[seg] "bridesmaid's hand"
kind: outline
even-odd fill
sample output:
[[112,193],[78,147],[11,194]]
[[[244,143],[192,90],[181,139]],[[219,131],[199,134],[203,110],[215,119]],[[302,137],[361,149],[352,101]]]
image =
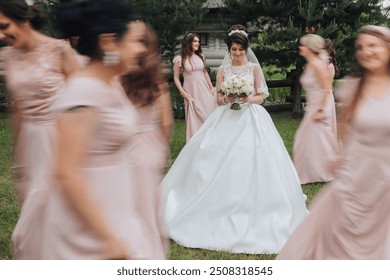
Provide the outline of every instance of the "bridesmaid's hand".
[[317,110],[319,111],[315,111],[317,112],[315,113],[313,118],[315,122],[318,122],[324,120],[325,116],[324,117],[324,112],[321,110]]
[[182,94],[181,92],[182,97],[186,100],[188,101],[189,99],[189,94],[187,92],[183,92]]
[[128,252],[126,252],[124,244],[118,239],[116,237],[112,237],[107,240],[106,239],[107,251],[107,259],[110,260],[124,260],[128,259]]

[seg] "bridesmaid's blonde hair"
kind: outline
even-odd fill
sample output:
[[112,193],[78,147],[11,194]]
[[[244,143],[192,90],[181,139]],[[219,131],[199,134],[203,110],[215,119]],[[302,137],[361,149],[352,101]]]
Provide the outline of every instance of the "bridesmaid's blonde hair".
[[325,49],[325,41],[321,36],[314,34],[306,34],[300,38],[300,43],[308,48],[315,53],[318,54],[323,50]]

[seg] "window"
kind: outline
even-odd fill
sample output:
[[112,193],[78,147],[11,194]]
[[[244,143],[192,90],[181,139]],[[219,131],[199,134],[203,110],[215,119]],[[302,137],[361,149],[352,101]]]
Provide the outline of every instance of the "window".
[[201,46],[208,46],[209,42],[208,41],[208,33],[199,33],[201,41]]

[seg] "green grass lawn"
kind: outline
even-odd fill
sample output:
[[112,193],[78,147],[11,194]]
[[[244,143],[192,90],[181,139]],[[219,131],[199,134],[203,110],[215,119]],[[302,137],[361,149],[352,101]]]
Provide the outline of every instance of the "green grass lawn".
[[[12,186],[12,181],[10,169],[11,161],[11,136],[6,115],[0,115],[0,259],[11,259],[11,237],[12,231],[16,223],[19,209]],[[259,260],[274,259],[276,255],[260,254],[256,255],[248,254],[237,254],[199,249],[193,249],[182,247],[171,240],[169,255],[171,259],[180,260]],[[291,156],[294,135],[300,121],[296,119],[292,119],[289,112],[271,113],[271,115],[276,126],[288,150]],[[170,150],[169,165],[173,163],[185,143],[185,123],[181,119],[175,122],[173,134],[170,144]],[[309,204],[317,193],[323,184],[308,184],[303,187],[304,192],[307,196],[307,204]]]

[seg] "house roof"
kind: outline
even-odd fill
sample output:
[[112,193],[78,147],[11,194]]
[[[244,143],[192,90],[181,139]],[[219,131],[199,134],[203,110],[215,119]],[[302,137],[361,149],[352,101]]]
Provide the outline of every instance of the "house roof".
[[218,8],[225,7],[225,5],[224,0],[207,0],[207,2],[205,4],[206,7],[209,8]]

